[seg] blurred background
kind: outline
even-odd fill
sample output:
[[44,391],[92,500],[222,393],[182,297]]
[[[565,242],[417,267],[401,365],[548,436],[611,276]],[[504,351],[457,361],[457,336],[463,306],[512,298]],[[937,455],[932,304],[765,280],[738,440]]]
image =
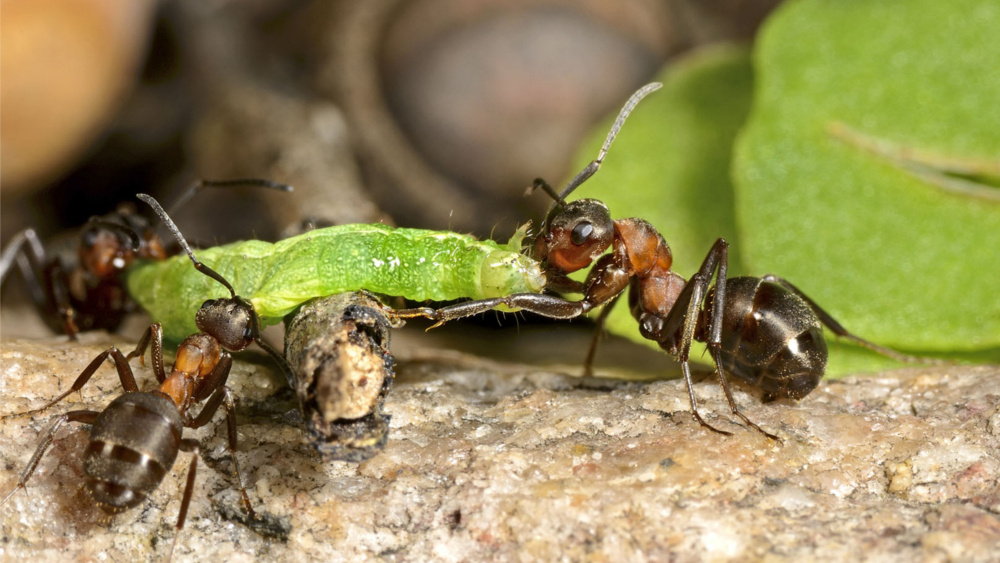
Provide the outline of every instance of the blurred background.
[[[293,195],[226,189],[200,195],[179,212],[177,220],[188,238],[206,245],[252,237],[271,240],[301,231],[303,223],[332,224],[381,221],[407,226],[455,230],[504,239],[523,221],[539,217],[547,202],[541,197],[523,198],[524,188],[539,175],[558,183],[570,174],[571,158],[587,131],[673,58],[706,43],[749,40],[775,0],[630,0],[618,2],[543,0],[437,0],[341,2],[294,0],[211,1],[3,0],[0,42],[0,237],[5,247],[13,234],[33,226],[46,241],[72,235],[90,216],[106,214],[139,192],[149,192],[168,204],[193,180],[259,177],[295,185]],[[22,299],[21,283],[7,283],[3,302]]]
[[168,201],[197,178],[263,177],[295,185],[292,196],[234,191],[201,196],[186,207],[178,222],[195,239],[274,238],[306,219],[340,223],[386,220],[402,225],[473,232],[481,236],[509,234],[517,223],[536,216],[546,201],[521,195],[537,175],[558,182],[568,175],[570,158],[586,131],[675,56],[708,42],[749,38],[776,1],[629,0],[621,2],[539,0],[497,1],[439,0],[339,2],[292,0],[214,1],[4,0],[0,67],[2,239],[30,225],[46,238],[76,226],[145,190]]

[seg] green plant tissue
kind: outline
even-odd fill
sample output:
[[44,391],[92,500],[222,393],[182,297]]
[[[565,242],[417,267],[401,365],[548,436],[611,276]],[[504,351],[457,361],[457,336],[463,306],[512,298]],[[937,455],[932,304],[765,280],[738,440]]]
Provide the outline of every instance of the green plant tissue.
[[984,360],[1000,360],[1000,192],[996,180],[1000,175],[1000,3],[993,0],[916,0],[880,2],[806,0],[784,4],[765,24],[754,51],[755,87],[751,116],[737,144],[733,169],[742,260],[755,273],[776,273],[790,279],[853,332],[878,343],[914,352],[938,352]]
[[[778,274],[794,282],[857,336],[907,351],[977,361],[1000,361],[1000,102],[1000,3],[963,1],[956,3],[793,2],[780,9],[762,30],[753,59],[744,48],[727,46],[705,49],[674,63],[658,78],[665,86],[642,101],[623,128],[599,172],[573,195],[604,200],[616,218],[635,216],[649,220],[664,236],[674,253],[674,269],[686,278],[695,272],[714,240],[721,236],[731,242],[730,275]],[[828,331],[830,354],[827,376],[886,369],[900,364],[833,337]],[[609,331],[647,345],[626,307],[621,303],[608,321]],[[597,153],[614,116],[597,127],[578,155],[577,166],[583,168]]]

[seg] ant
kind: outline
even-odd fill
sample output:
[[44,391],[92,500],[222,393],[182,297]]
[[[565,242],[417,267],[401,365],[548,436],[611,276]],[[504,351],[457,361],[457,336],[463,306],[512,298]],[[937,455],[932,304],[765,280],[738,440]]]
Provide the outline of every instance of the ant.
[[[585,363],[585,371],[589,373],[600,332],[610,310],[627,288],[631,313],[638,322],[641,334],[680,361],[694,417],[700,425],[721,434],[732,435],[705,422],[698,410],[689,364],[691,341],[706,343],[732,414],[770,439],[781,440],[749,420],[739,409],[724,375],[726,371],[763,390],[765,401],[787,397],[801,400],[817,386],[825,371],[828,353],[822,326],[840,336],[883,355],[903,362],[935,362],[888,349],[853,335],[792,283],[777,276],[727,278],[728,243],[720,237],[714,244],[696,274],[689,281],[671,270],[672,252],[660,233],[649,222],[636,218],[613,220],[606,205],[596,199],[582,199],[567,203],[564,198],[598,171],[612,142],[631,111],[641,99],[661,86],[656,82],[639,89],[622,108],[597,157],[579,173],[558,193],[542,179],[536,179],[529,191],[540,188],[555,200],[532,246],[532,256],[541,262],[550,290],[585,295],[581,301],[569,301],[554,295],[528,293],[461,303],[439,309],[420,308],[395,311],[393,315],[404,318],[422,316],[437,322],[433,327],[503,305],[557,319],[573,319],[603,305]],[[569,278],[568,274],[592,266],[583,284]]]
[[[0,503],[0,508],[20,489],[24,488],[60,427],[67,421],[91,425],[89,442],[84,454],[85,487],[97,505],[109,514],[116,514],[136,506],[157,488],[181,451],[193,453],[176,527],[177,535],[183,527],[192,496],[200,448],[197,440],[182,437],[183,428],[196,429],[206,425],[221,406],[225,407],[229,446],[244,506],[249,516],[256,519],[236,455],[237,443],[234,397],[226,383],[232,364],[231,352],[242,351],[254,342],[272,356],[287,375],[290,371],[283,357],[261,339],[259,321],[252,304],[237,295],[229,282],[197,259],[177,227],[156,200],[140,193],[138,198],[150,205],[175,237],[198,271],[222,284],[230,291],[232,297],[206,301],[196,314],[196,324],[202,332],[189,336],[179,345],[172,371],[168,375],[164,369],[161,326],[156,322],[145,331],[134,351],[124,356],[115,345],[98,355],[81,373],[69,389],[39,409],[3,416],[0,420],[33,415],[44,412],[84,386],[108,357],[113,360],[124,392],[102,411],[74,410],[58,416],[46,432],[15,487]],[[128,361],[137,356],[143,364],[145,351],[151,345],[150,358],[159,388],[140,393]],[[190,413],[191,406],[208,400],[196,417]]]
[[[30,228],[16,234],[0,256],[0,284],[5,280],[16,262],[41,317],[54,332],[63,332],[76,341],[78,332],[103,329],[112,332],[118,328],[126,315],[136,308],[128,295],[124,283],[124,272],[138,259],[159,261],[170,255],[146,218],[139,214],[134,205],[125,202],[110,214],[89,219],[81,231],[74,264],[43,245],[35,230]],[[290,186],[260,179],[239,179],[222,181],[199,180],[186,189],[171,208],[173,212],[205,187],[256,186],[291,192]]]

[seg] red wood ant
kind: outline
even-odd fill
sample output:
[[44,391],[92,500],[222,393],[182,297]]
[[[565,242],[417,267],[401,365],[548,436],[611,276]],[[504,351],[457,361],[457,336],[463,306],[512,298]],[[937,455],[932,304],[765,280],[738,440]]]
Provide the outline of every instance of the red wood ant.
[[[75,257],[62,257],[58,251],[46,250],[34,229],[29,228],[17,234],[0,255],[0,283],[4,282],[16,262],[39,314],[54,332],[63,332],[75,340],[77,332],[95,330],[115,331],[126,315],[136,309],[124,286],[124,273],[136,259],[163,260],[170,254],[148,221],[130,204],[122,204],[113,213],[89,219],[81,231]],[[184,191],[172,208],[176,210],[202,189],[209,187],[254,186],[290,191],[290,186],[260,179],[239,179],[223,181],[198,180]]]
[[[753,423],[740,411],[724,375],[726,371],[765,391],[765,400],[786,397],[801,399],[817,386],[825,371],[828,353],[822,327],[867,348],[900,361],[929,361],[888,349],[855,336],[791,283],[777,276],[727,278],[727,241],[718,238],[696,274],[689,281],[671,270],[672,252],[662,236],[649,222],[636,218],[612,220],[606,204],[590,198],[566,203],[565,198],[599,169],[611,144],[629,113],[642,98],[661,86],[655,82],[637,91],[622,109],[597,157],[557,193],[541,178],[533,183],[555,199],[532,248],[533,257],[541,261],[549,281],[546,289],[584,294],[582,301],[569,301],[551,294],[524,294],[462,303],[438,309],[424,308],[395,311],[394,316],[405,317],[423,316],[437,321],[437,326],[451,320],[481,313],[502,305],[557,319],[573,319],[605,304],[598,320],[598,332],[619,295],[629,288],[629,305],[643,335],[680,360],[694,418],[703,426],[721,434],[732,435],[707,423],[698,412],[689,365],[691,341],[705,342],[713,358],[720,383],[733,415],[771,439],[779,439]],[[567,275],[592,265],[584,284],[570,279]],[[596,334],[586,360],[586,371],[590,369],[597,341]],[[709,286],[714,274],[717,283]]]
[[[2,507],[19,489],[23,489],[61,426],[68,421],[92,426],[83,462],[86,488],[97,505],[109,514],[115,514],[136,506],[157,488],[181,451],[193,453],[176,527],[178,534],[183,527],[192,496],[200,448],[196,440],[182,437],[183,428],[196,429],[208,424],[221,405],[225,407],[229,446],[244,506],[250,517],[256,518],[236,455],[237,439],[234,398],[226,383],[232,364],[231,352],[239,352],[255,342],[276,360],[287,376],[290,371],[283,357],[260,339],[259,320],[251,304],[236,294],[230,283],[212,269],[198,261],[177,227],[154,198],[140,193],[139,198],[150,205],[162,219],[199,271],[229,289],[232,297],[206,301],[197,312],[196,324],[202,332],[188,337],[179,345],[173,369],[169,374],[165,372],[162,351],[162,332],[159,324],[153,324],[144,333],[134,351],[125,356],[115,345],[97,356],[82,372],[69,389],[39,409],[1,417],[0,420],[37,414],[47,410],[84,386],[109,357],[114,362],[124,393],[112,401],[103,411],[77,410],[58,416],[46,432],[14,489],[0,503]],[[155,391],[139,392],[129,361],[137,355],[143,363],[146,349],[151,346],[150,358],[159,386]],[[195,417],[190,412],[192,405],[208,400]]]

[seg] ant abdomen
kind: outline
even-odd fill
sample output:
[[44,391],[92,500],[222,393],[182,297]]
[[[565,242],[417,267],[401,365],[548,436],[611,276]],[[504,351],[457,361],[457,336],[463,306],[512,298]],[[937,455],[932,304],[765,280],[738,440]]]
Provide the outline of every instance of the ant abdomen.
[[138,505],[157,488],[176,459],[180,447],[183,423],[176,405],[165,395],[155,392],[134,392],[121,395],[99,414],[93,425],[83,463],[86,487],[95,501],[106,512],[117,513]]
[[[721,353],[725,370],[763,390],[767,398],[802,398],[816,387],[824,374],[828,355],[820,320],[811,308],[797,295],[779,284],[752,277],[735,277],[727,279],[721,338]],[[712,303],[711,293],[705,303]]]

